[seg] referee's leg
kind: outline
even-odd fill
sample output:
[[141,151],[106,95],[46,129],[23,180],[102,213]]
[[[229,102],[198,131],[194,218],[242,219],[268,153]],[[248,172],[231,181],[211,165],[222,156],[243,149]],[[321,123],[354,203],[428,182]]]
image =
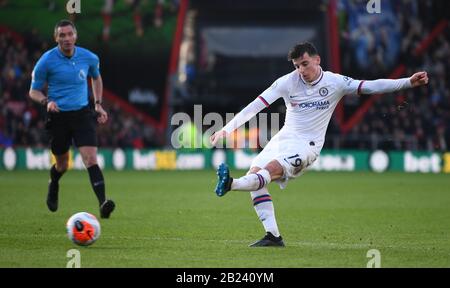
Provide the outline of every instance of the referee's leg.
[[47,202],[47,206],[49,210],[53,212],[57,211],[58,207],[59,181],[63,174],[67,171],[68,167],[69,157],[69,153],[68,151],[64,153],[59,155],[54,154],[56,161],[56,163],[51,167],[50,172],[50,178],[48,186]]
[[115,203],[111,200],[106,200],[105,189],[105,184],[103,174],[97,162],[97,147],[93,146],[82,146],[78,148],[80,153],[82,157],[83,162],[88,171],[91,185],[96,195],[99,202],[100,210],[100,214],[101,218],[108,218],[115,207]]

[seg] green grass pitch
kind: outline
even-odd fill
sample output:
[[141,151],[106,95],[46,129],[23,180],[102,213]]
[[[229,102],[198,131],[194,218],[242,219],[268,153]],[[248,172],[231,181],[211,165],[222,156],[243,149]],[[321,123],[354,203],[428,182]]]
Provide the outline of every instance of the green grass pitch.
[[[68,250],[74,248],[80,251],[82,267],[298,267],[366,267],[369,260],[366,253],[370,249],[379,249],[381,257],[381,267],[450,267],[450,177],[444,174],[362,173],[341,173],[309,172],[289,184],[286,190],[280,190],[274,183],[269,186],[274,201],[278,223],[287,248],[249,248],[248,244],[262,237],[264,231],[253,209],[250,197],[247,192],[231,192],[220,199],[213,193],[216,177],[214,170],[204,171],[185,171],[105,172],[108,196],[116,201],[117,209],[108,220],[101,219],[102,234],[99,240],[90,247],[77,247],[66,238],[65,222],[74,213],[84,211],[99,214],[95,196],[90,187],[87,173],[83,171],[70,171],[61,179],[59,210],[55,213],[48,212],[45,202],[48,171],[26,171],[0,172],[0,267],[65,267],[70,258],[65,257]],[[242,175],[244,171],[233,171],[232,175]]]

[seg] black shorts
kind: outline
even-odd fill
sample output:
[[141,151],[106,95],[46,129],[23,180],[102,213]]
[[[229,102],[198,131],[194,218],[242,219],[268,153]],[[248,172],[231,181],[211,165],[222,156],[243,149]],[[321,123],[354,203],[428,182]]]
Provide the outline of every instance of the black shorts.
[[72,143],[77,147],[86,146],[97,146],[96,125],[96,113],[87,107],[74,111],[68,111],[52,113],[48,113],[46,124],[46,129],[49,135],[50,144],[52,153],[56,155],[61,155],[66,153],[69,149]]

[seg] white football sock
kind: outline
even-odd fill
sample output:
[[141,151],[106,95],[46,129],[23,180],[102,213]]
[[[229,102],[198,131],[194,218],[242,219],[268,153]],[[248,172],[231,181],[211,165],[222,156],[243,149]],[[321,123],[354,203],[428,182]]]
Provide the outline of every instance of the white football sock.
[[253,201],[254,208],[259,218],[263,225],[266,232],[271,232],[275,237],[279,237],[280,235],[277,224],[272,199],[268,191],[267,187],[263,187],[262,189],[255,191],[251,192],[251,197]]
[[235,179],[233,179],[231,186],[231,190],[256,191],[264,187],[268,184],[270,183],[271,179],[270,173],[266,170],[265,169],[261,169],[255,174],[251,174]]

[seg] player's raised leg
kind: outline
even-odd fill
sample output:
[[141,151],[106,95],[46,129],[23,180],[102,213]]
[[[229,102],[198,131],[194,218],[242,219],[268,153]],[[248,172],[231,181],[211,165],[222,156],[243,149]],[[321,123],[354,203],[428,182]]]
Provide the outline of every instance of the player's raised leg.
[[254,191],[259,190],[268,185],[271,181],[279,179],[283,174],[283,167],[279,164],[277,160],[273,160],[263,169],[258,168],[255,172],[249,173],[246,175],[235,179],[231,177],[228,166],[224,163],[221,164],[217,170],[218,180],[215,191],[218,196],[222,196],[226,194],[229,190],[248,191]]
[[68,167],[69,155],[69,151],[61,155],[55,155],[56,160],[56,164],[53,165],[50,170],[50,178],[49,182],[48,187],[47,201],[46,201],[48,209],[53,212],[57,211],[58,207],[59,181],[63,174],[67,171]]
[[230,176],[229,168],[226,164],[222,163],[217,170],[218,180],[215,191],[219,197],[224,196],[227,192],[231,190],[248,191],[253,191],[258,190],[264,187],[271,182],[271,176],[269,171],[265,169],[258,170],[258,173],[254,173],[248,174],[242,177],[234,179]]
[[271,182],[271,176],[269,171],[265,169],[261,169],[258,173],[254,173],[248,174],[242,177],[234,179],[230,176],[229,168],[226,164],[222,163],[217,170],[218,180],[215,191],[218,196],[224,196],[227,192],[231,190],[248,191],[255,191],[260,189],[264,187]]

